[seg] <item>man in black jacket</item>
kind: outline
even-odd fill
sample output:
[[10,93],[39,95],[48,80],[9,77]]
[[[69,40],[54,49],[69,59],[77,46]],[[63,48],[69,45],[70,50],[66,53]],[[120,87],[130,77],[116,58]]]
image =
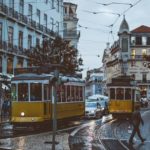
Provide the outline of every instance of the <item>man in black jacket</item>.
[[135,108],[135,112],[133,112],[132,117],[133,130],[131,135],[129,141],[130,144],[134,144],[133,141],[133,137],[135,136],[136,132],[139,137],[142,143],[144,144],[144,141],[147,139],[145,139],[141,136],[140,129],[139,130],[140,122],[143,126],[144,124],[144,122],[142,118],[139,110],[139,106],[136,106]]

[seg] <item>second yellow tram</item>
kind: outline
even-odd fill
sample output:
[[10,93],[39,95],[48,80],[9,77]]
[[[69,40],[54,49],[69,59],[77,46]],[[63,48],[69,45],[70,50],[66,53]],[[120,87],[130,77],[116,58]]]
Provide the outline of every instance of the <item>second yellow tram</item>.
[[116,118],[118,115],[118,117],[122,115],[126,116],[130,116],[134,110],[135,105],[139,105],[138,104],[140,97],[140,92],[138,88],[136,87],[134,82],[131,77],[127,76],[122,76],[117,78],[116,78],[112,80],[112,83],[108,84],[109,101],[108,110],[109,108],[109,113],[113,114]]

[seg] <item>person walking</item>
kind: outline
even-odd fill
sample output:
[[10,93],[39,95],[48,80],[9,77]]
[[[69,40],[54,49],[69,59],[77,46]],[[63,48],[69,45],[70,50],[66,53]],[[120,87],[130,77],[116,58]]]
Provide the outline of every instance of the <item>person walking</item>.
[[146,139],[141,136],[141,133],[139,128],[140,124],[144,125],[144,122],[142,118],[139,110],[140,108],[140,106],[136,106],[135,108],[135,112],[133,112],[132,117],[133,130],[129,140],[129,144],[134,144],[133,141],[133,139],[136,133],[137,133],[137,134],[140,139],[143,145],[144,143],[144,142]]

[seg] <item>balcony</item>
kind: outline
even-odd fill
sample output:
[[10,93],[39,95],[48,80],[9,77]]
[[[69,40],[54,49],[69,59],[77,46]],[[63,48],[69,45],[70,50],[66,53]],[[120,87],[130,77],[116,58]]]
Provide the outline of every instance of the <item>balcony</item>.
[[31,19],[15,10],[16,9],[11,8],[6,5],[5,5],[2,3],[0,3],[0,14],[1,14],[8,17],[8,18],[12,19],[16,22],[21,23],[24,25],[26,25],[30,28],[35,29],[33,30],[38,30],[45,33],[51,35],[49,36],[54,36],[56,35],[51,33],[55,33],[54,32],[46,27],[45,27],[42,25]]
[[136,80],[137,82],[137,84],[150,84],[150,80]]
[[64,14],[64,20],[78,20],[77,15],[78,14]]
[[131,61],[139,61],[137,60],[143,61],[141,60],[145,61],[145,57],[142,55],[131,55],[130,58]]
[[80,36],[80,31],[74,30],[76,31],[65,31],[63,32],[64,38],[79,38]]

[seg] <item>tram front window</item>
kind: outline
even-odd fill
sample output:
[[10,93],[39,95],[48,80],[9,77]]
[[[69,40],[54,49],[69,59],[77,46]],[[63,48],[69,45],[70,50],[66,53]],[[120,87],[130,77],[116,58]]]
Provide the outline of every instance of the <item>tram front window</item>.
[[115,99],[115,89],[111,88],[110,91],[110,97],[111,99]]
[[119,88],[117,90],[117,99],[119,100],[123,100],[124,98],[124,93],[123,89]]
[[30,86],[30,101],[42,101],[42,84],[40,83],[31,83]]
[[28,83],[19,83],[18,86],[18,101],[28,101]]
[[132,89],[129,88],[125,89],[125,99],[131,99],[131,90]]

